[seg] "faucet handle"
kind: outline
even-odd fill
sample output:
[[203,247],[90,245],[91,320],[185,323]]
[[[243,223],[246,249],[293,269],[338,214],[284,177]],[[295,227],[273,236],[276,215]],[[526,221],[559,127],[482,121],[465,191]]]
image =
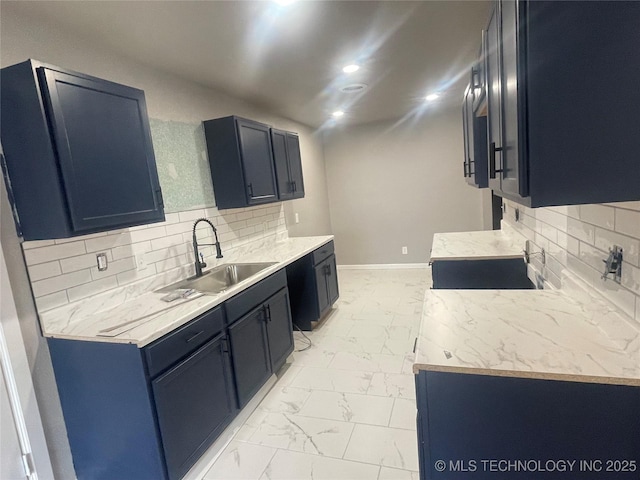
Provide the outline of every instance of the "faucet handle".
[[201,268],[205,268],[207,266],[205,262],[204,261],[204,256],[202,252],[199,252],[200,262],[200,266]]

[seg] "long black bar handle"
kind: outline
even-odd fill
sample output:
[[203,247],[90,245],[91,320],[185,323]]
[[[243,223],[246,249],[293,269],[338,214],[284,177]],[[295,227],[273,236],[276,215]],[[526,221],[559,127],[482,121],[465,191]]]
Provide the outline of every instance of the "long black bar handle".
[[498,150],[500,152],[504,149],[501,147],[496,147],[495,142],[491,142],[489,152],[489,178],[496,179],[496,173],[504,171],[501,169],[496,169],[496,157],[495,155]]

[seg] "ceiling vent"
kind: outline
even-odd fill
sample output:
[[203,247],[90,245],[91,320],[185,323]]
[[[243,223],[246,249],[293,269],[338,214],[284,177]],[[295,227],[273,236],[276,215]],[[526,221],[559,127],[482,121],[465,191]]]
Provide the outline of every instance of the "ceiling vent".
[[346,93],[356,93],[364,91],[368,86],[368,85],[360,83],[355,83],[353,84],[346,85],[344,86],[339,88],[340,91]]

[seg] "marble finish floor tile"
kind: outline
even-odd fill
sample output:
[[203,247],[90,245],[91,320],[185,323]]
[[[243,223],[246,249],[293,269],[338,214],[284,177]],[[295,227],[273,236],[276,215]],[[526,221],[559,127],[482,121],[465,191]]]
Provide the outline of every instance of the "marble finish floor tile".
[[380,470],[378,480],[419,480],[419,473],[406,470],[402,470],[382,466]]
[[[314,344],[309,350],[294,353],[273,388],[238,431],[234,439],[205,476],[206,480],[238,479],[265,480],[418,480],[415,391],[413,372],[413,343],[419,327],[424,292],[430,285],[430,270],[406,269],[402,270],[340,270],[338,274],[341,297],[330,312],[307,335]],[[302,336],[297,330],[294,334],[296,350],[306,346]]]
[[409,399],[396,398],[394,404],[389,425],[390,427],[417,431],[417,426],[416,424],[417,408],[415,400]]
[[376,425],[388,425],[393,405],[393,398],[324,391],[313,391],[309,398],[300,412],[300,415],[335,420]]
[[254,416],[242,426],[238,435],[243,441],[254,444],[324,456],[342,458],[354,428],[353,423],[328,420],[288,414],[265,412],[261,415]]
[[308,389],[298,388],[291,386],[282,386],[278,383],[261,402],[258,408],[265,411],[283,413],[298,413],[312,392]]
[[369,395],[374,395],[415,399],[415,379],[414,375],[408,374],[394,374],[377,372],[373,374],[369,387],[366,393]]
[[356,462],[282,450],[278,450],[259,480],[365,480],[378,478],[380,467],[376,465],[365,464]]
[[329,364],[329,368],[340,370],[348,370],[374,372],[401,373],[405,359],[400,355],[366,354],[347,352],[339,352],[334,355],[332,360]]
[[345,459],[406,470],[418,471],[418,458],[416,432],[408,430],[368,425],[356,424],[352,436],[344,456]]
[[259,479],[276,453],[277,449],[273,448],[254,445],[237,441],[232,441],[225,449],[212,467],[204,476],[204,480],[250,480]]
[[369,388],[372,378],[374,374],[369,372],[346,371],[325,369],[312,367],[304,367],[300,373],[292,383],[292,386],[304,389],[332,391],[346,393],[356,393],[365,394]]

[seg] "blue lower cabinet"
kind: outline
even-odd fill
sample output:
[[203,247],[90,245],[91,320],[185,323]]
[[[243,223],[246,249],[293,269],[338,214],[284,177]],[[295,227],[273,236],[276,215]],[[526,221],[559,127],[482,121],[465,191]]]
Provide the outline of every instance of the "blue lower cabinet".
[[237,412],[234,387],[222,309],[217,307],[140,350],[136,345],[56,339],[48,339],[50,351],[76,472],[78,479],[123,479],[178,480],[185,474],[230,422]]
[[49,338],[48,343],[77,478],[81,480],[112,480],[116,479],[163,480],[168,479],[163,450],[157,424],[156,412],[141,350],[135,345],[57,339]]
[[233,383],[225,335],[221,334],[164,374],[152,381],[152,386],[168,472],[170,479],[178,479],[182,477],[219,435],[232,419],[236,411],[236,405],[233,393]]
[[602,479],[629,480],[639,478],[640,458],[640,387],[451,373],[421,371],[416,377],[420,466],[420,479],[425,480],[449,480],[542,479],[553,478],[572,480]]
[[280,368],[294,348],[289,300],[285,271],[281,270],[143,348],[131,344],[96,342],[49,338],[48,343],[78,480],[178,480],[184,476],[275,371]]
[[432,262],[432,277],[434,289],[533,289],[534,287],[527,275],[527,265],[522,258],[512,258],[510,259],[463,260],[438,260]]

